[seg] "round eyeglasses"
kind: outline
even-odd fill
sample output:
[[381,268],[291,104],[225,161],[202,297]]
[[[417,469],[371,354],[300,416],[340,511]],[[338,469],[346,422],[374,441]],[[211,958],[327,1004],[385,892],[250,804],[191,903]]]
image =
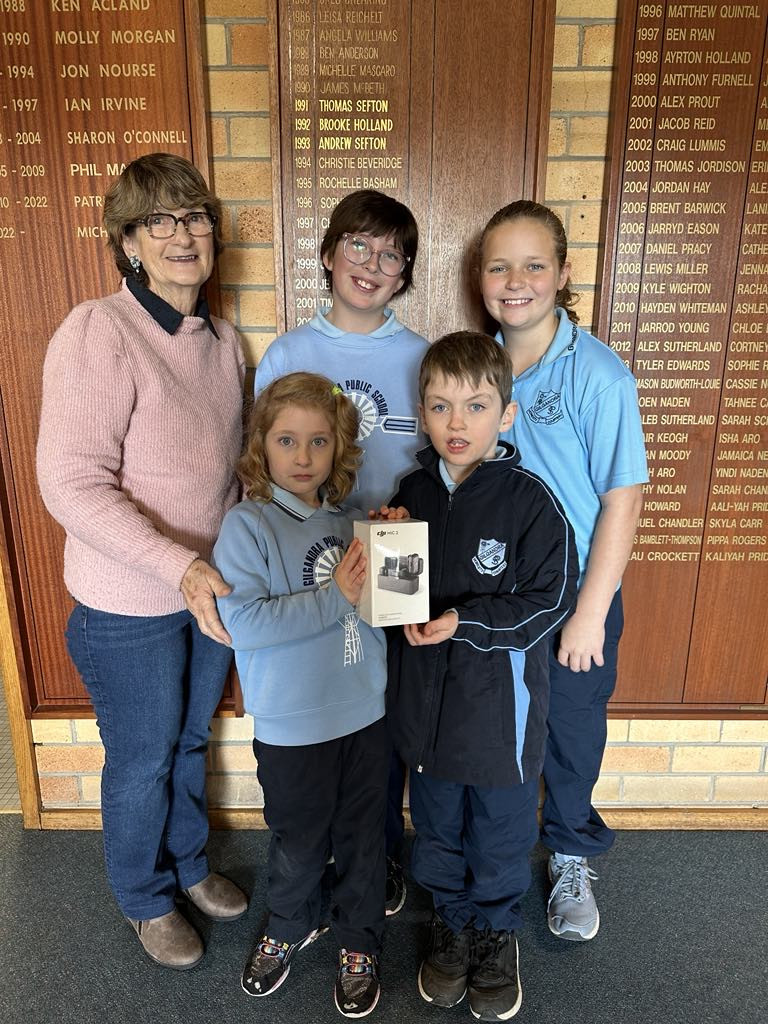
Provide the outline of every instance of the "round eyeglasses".
[[195,211],[180,217],[164,213],[154,213],[135,222],[145,226],[150,236],[157,239],[168,239],[175,235],[178,224],[182,223],[189,234],[195,237],[201,237],[211,234],[217,221],[216,217],[206,212]]
[[400,276],[410,258],[395,249],[374,249],[366,238],[356,235],[344,234],[343,239],[343,251],[347,260],[353,264],[360,265],[368,263],[375,254],[378,258],[378,268],[384,276],[395,277]]

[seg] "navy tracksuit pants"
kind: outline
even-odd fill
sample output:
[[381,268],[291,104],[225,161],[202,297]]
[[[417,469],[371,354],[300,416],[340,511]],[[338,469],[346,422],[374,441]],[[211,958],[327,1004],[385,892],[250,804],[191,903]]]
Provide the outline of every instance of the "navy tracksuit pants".
[[466,924],[481,930],[514,931],[522,925],[520,902],[530,884],[529,854],[537,839],[538,778],[518,786],[498,787],[471,786],[437,779],[423,773],[410,772],[410,810],[416,834],[411,861],[411,872],[415,880],[432,894],[435,910],[452,931],[459,932]]
[[555,655],[559,642],[559,633],[555,636],[550,652],[550,707],[548,721],[549,734],[543,774],[546,786],[546,795],[542,813],[541,841],[550,849],[560,853],[590,857],[607,851],[614,842],[615,835],[591,804],[592,791],[598,778],[606,742],[607,726],[606,707],[616,685],[618,646],[623,628],[623,610],[620,589],[615,595],[605,620],[604,667],[593,666],[588,672],[576,673],[558,663]]

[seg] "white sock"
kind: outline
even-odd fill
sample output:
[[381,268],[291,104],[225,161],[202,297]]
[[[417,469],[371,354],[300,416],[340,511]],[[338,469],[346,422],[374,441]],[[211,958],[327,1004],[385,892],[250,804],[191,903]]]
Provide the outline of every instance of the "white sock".
[[561,867],[570,862],[575,861],[581,861],[582,857],[578,855],[571,855],[554,852],[552,856],[556,866]]

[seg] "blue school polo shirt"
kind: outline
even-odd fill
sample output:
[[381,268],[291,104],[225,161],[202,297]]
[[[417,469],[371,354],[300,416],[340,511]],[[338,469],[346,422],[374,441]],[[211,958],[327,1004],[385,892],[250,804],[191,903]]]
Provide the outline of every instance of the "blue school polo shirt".
[[[649,480],[635,378],[611,348],[569,320],[564,308],[556,308],[559,325],[552,342],[540,360],[514,379],[514,394],[519,409],[511,429],[500,436],[519,448],[522,463],[549,483],[560,500],[574,528],[582,580],[597,521],[601,509],[600,496],[611,489],[644,483]],[[496,339],[504,344],[501,331]]]

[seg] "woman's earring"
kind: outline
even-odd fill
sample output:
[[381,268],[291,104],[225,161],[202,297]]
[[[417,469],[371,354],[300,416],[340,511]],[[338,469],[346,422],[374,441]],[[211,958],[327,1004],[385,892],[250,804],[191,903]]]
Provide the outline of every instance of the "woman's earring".
[[129,258],[129,262],[135,274],[139,274],[142,265],[140,259],[137,254],[133,253]]

